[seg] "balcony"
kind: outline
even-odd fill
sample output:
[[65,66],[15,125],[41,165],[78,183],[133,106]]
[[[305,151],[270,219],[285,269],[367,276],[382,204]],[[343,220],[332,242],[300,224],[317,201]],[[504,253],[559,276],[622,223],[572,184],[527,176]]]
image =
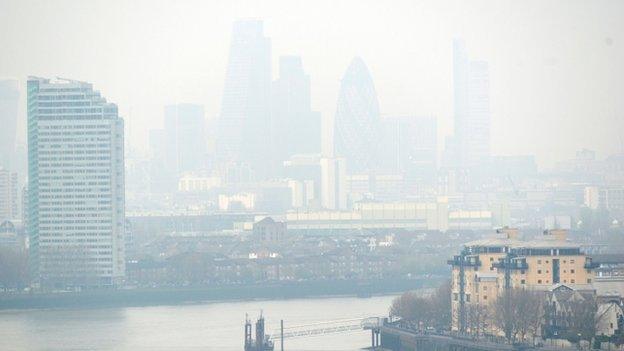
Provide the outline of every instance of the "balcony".
[[452,259],[447,261],[447,264],[454,266],[459,266],[463,264],[463,266],[476,267],[482,266],[481,265],[481,263],[478,257],[479,256],[464,256],[463,258],[463,263],[462,261],[462,256],[460,255],[455,255]]
[[502,260],[498,262],[495,262],[493,265],[494,268],[503,269],[522,270],[526,270],[528,269],[528,265],[526,261],[524,260],[518,260],[506,261]]
[[594,262],[591,260],[586,260],[585,265],[584,263],[584,268],[587,269],[595,269],[600,267],[600,263],[596,262]]

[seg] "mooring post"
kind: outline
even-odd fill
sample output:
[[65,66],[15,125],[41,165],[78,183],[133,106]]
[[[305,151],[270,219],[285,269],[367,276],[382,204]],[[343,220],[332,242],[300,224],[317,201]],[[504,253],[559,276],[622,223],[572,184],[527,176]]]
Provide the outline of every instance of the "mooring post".
[[281,320],[280,321],[280,343],[281,351],[284,351],[284,323],[283,319]]
[[375,346],[375,334],[374,329],[371,329],[371,346],[374,350]]

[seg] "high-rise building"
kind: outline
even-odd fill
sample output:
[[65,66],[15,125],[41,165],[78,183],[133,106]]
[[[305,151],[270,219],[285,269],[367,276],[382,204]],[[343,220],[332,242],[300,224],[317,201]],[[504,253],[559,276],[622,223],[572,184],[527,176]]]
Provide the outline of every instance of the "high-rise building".
[[164,127],[165,139],[165,166],[174,171],[178,176],[184,172],[188,172],[197,171],[203,168],[206,157],[206,140],[204,110],[203,106],[192,104],[176,104],[165,107]]
[[334,153],[336,157],[346,158],[348,174],[358,174],[367,172],[375,168],[378,154],[380,118],[379,106],[372,77],[362,58],[356,57],[351,63],[342,79],[334,124]]
[[218,122],[218,130],[216,147],[218,160],[222,162],[234,162],[247,164],[251,167],[258,178],[262,179],[269,174],[271,163],[265,160],[270,155],[271,128],[270,119],[271,75],[271,40],[263,35],[263,22],[259,20],[240,20],[234,23],[224,89],[222,99],[221,111]]
[[343,158],[320,158],[321,172],[321,204],[323,208],[334,210],[343,210],[347,208],[347,195],[346,172],[346,160]]
[[6,220],[12,220],[19,219],[18,208],[18,184],[17,174],[6,169],[0,168],[0,223]]
[[124,121],[118,115],[117,105],[108,102],[88,83],[64,79],[50,79],[30,77],[27,84],[28,94],[28,161],[29,169],[28,218],[30,241],[30,256],[34,281],[44,287],[82,286],[87,285],[98,286],[114,284],[125,274],[124,239],[125,202],[124,191]]
[[280,74],[278,79],[272,83],[272,111],[271,120],[272,126],[273,156],[279,164],[296,154],[302,154],[319,153],[321,148],[320,144],[321,138],[321,124],[320,113],[311,111],[310,96],[310,77],[304,72],[301,58],[297,56],[282,56],[280,60]]
[[391,174],[403,174],[410,182],[425,182],[429,184],[435,180],[437,165],[437,119],[433,117],[421,117],[403,116],[401,117],[390,117],[382,118],[381,139],[379,143],[382,147],[379,154],[380,158],[379,162],[383,167],[385,172]]
[[16,169],[17,165],[13,164],[15,160],[13,159],[16,146],[16,128],[18,116],[19,95],[18,84],[17,80],[0,80],[0,122],[2,126],[0,129],[0,167],[4,167],[8,169]]
[[454,136],[456,144],[454,152],[458,153],[455,157],[459,164],[454,166],[462,168],[473,168],[488,163],[490,155],[490,123],[489,90],[489,70],[488,63],[483,61],[472,61],[468,56],[464,44],[461,40],[453,40],[453,50],[454,108]]

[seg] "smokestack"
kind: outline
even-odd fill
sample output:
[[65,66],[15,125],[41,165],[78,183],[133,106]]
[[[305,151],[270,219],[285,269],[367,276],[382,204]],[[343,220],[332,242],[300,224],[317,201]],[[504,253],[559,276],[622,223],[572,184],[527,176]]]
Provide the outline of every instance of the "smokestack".
[[508,239],[513,240],[518,240],[519,234],[519,230],[516,228],[509,228],[507,226],[497,230],[497,233],[502,234]]
[[549,231],[549,235],[551,235],[554,239],[555,240],[559,242],[565,242],[567,239],[567,230],[563,229],[553,229]]

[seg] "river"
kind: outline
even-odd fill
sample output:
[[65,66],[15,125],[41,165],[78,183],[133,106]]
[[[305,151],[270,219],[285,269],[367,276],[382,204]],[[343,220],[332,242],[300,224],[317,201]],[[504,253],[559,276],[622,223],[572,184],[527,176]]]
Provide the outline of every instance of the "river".
[[[0,311],[0,350],[209,350],[242,351],[245,313],[249,313],[250,319],[254,319],[262,311],[266,319],[269,331],[278,328],[280,319],[284,319],[286,326],[303,325],[321,321],[386,315],[393,296],[377,296],[369,298],[342,297],[208,303],[188,305],[116,308],[25,310]],[[337,334],[285,340],[285,350],[358,350],[370,345],[370,332],[359,331],[346,334]]]

